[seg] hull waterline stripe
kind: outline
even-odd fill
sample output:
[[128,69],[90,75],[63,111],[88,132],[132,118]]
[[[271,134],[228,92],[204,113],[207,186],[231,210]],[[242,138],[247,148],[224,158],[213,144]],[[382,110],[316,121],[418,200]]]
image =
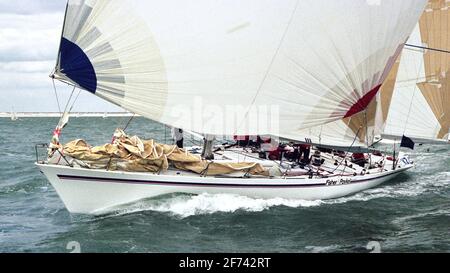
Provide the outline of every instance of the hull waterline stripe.
[[128,179],[109,178],[93,177],[74,176],[68,175],[58,175],[58,178],[62,180],[82,181],[89,182],[111,183],[128,184],[145,184],[154,185],[175,186],[198,187],[221,187],[244,188],[308,188],[315,187],[336,186],[340,186],[366,182],[387,177],[398,174],[400,172],[395,172],[382,176],[369,179],[365,179],[356,181],[352,181],[347,184],[327,185],[326,183],[310,184],[285,184],[287,185],[279,184],[235,184],[213,183],[178,182],[156,181],[151,181]]
[[64,175],[57,175],[62,180],[73,180],[91,182],[113,183],[128,184],[148,184],[169,186],[208,187],[228,187],[251,188],[260,188],[258,187],[272,188],[300,187],[326,186],[326,183],[314,184],[291,185],[261,184],[235,184],[213,183],[206,183],[184,182],[179,182],[157,181],[150,181],[127,179],[104,178],[94,177],[68,176]]

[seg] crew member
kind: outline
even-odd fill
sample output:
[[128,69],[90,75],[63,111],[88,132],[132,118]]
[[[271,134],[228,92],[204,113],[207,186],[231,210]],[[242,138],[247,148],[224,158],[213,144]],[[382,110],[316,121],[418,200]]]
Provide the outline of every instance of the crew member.
[[353,153],[352,156],[352,162],[360,166],[360,167],[364,167],[366,163],[366,158],[364,153]]
[[299,156],[299,160],[302,162],[300,163],[309,164],[310,162],[310,157],[311,145],[305,144],[301,144],[300,147]]
[[178,128],[172,128],[172,137],[177,146],[177,147],[182,148],[184,147],[184,137],[183,130]]
[[241,136],[235,135],[234,138],[235,142],[236,140],[237,142],[236,144],[240,147],[244,147],[244,148],[249,146],[250,138],[250,136],[246,135],[245,136]]
[[313,165],[319,167],[325,162],[325,159],[322,159],[321,154],[321,152],[319,151],[315,151],[315,152],[311,158],[312,164]]

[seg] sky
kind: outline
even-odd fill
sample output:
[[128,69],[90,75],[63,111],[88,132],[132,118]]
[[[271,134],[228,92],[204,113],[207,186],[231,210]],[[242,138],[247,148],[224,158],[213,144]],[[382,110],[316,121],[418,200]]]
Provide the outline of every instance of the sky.
[[[66,0],[0,0],[0,112],[9,112],[13,110],[19,112],[58,112],[58,107],[52,82],[49,76],[55,64],[63,24]],[[83,91],[75,106],[74,111],[81,112],[91,112],[120,111],[120,109],[88,93]],[[65,85],[57,82],[57,92],[63,107],[73,89]]]

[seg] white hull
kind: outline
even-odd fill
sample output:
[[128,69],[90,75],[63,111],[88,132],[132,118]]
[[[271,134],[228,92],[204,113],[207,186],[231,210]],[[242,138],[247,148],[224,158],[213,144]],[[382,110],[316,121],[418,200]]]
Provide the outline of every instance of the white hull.
[[181,193],[196,194],[209,193],[213,194],[222,193],[242,195],[255,198],[277,198],[308,200],[320,200],[337,198],[349,195],[375,187],[391,179],[413,166],[408,165],[393,171],[389,171],[361,176],[325,178],[320,179],[292,178],[248,178],[202,177],[185,174],[161,175],[145,173],[132,173],[74,168],[53,165],[37,164],[56,190],[66,207],[71,213],[88,214],[102,214],[118,206],[144,199],[174,193]]

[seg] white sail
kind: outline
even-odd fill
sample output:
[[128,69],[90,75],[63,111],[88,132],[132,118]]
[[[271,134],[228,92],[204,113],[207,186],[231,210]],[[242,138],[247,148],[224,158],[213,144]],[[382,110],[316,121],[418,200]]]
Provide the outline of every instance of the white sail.
[[13,121],[17,121],[19,118],[18,119],[17,114],[13,107],[11,112],[10,115],[10,119]]
[[18,120],[17,116],[15,112],[11,112],[11,120],[14,121]]
[[381,0],[377,1],[357,0],[246,0],[145,1],[119,0],[69,0],[55,77],[76,85],[139,115],[176,127],[201,133],[222,135],[245,134],[269,134],[281,136],[298,136],[302,130],[350,117],[365,109],[376,95],[391,70],[407,39],[422,12],[427,0]]
[[350,117],[323,125],[303,130],[290,135],[290,138],[298,140],[309,139],[312,143],[338,147],[366,147],[376,143],[385,128],[396,81],[398,70],[400,63],[399,57],[376,97],[370,103],[364,111]]
[[403,135],[424,140],[449,140],[450,126],[450,79],[449,75],[450,61],[450,2],[442,0],[431,0],[419,22],[407,44],[428,48],[439,49],[437,50],[430,50],[411,47],[406,48],[402,55],[402,60],[386,128],[384,132],[387,137],[398,137]]

